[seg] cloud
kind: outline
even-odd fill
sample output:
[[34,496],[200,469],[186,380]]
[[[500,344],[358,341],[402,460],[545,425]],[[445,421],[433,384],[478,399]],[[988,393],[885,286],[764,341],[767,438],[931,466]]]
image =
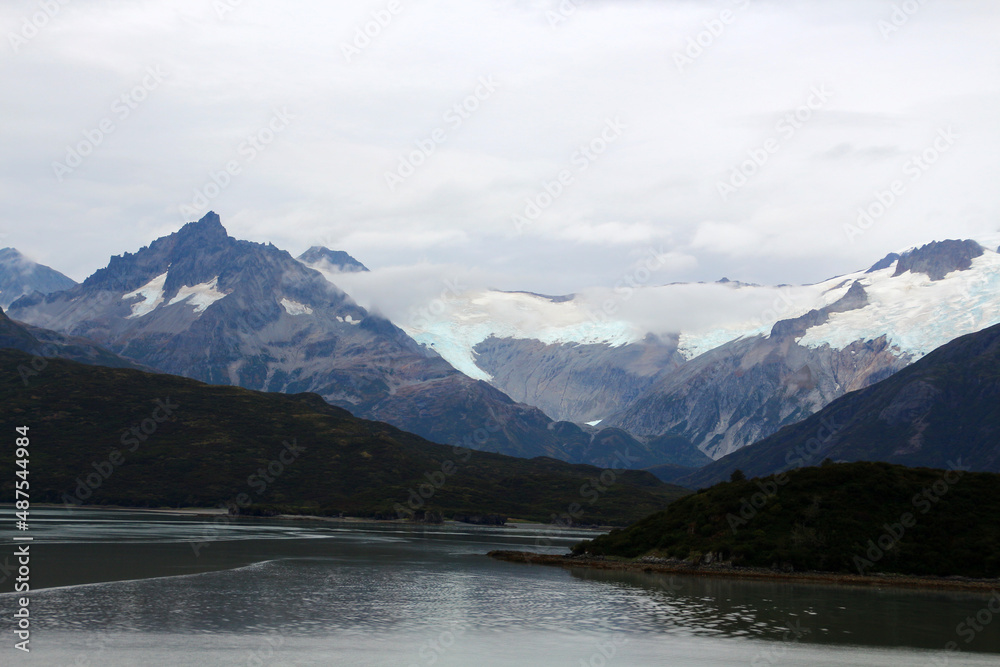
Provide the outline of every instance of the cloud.
[[[786,2],[586,2],[553,25],[560,2],[427,0],[408,4],[383,27],[368,25],[386,3],[234,3],[226,13],[204,0],[170,2],[66,3],[48,24],[4,58],[8,95],[0,116],[8,131],[0,161],[3,241],[80,280],[107,263],[108,255],[134,250],[192,218],[179,211],[202,195],[236,237],[268,241],[297,253],[323,238],[373,267],[452,266],[489,275],[495,287],[557,293],[616,283],[648,245],[676,254],[674,280],[714,280],[723,275],[752,281],[807,282],[866,265],[897,247],[994,230],[1000,214],[996,149],[1000,142],[1000,80],[996,75],[1000,6],[990,0],[929,4],[887,38],[877,28],[889,9],[865,0]],[[851,244],[841,229],[945,124],[957,127],[962,138],[879,225]],[[716,186],[775,136],[781,145],[736,194],[723,201]],[[573,182],[519,235],[511,219],[565,170]],[[789,137],[776,126],[823,84],[834,94]],[[583,164],[578,157],[615,117],[627,125],[620,136]],[[0,20],[17,32],[38,6],[28,1],[3,3]],[[295,116],[286,129],[252,152],[248,141],[265,137],[269,119],[283,108]],[[129,98],[151,67],[161,67],[169,76],[140,100]],[[52,167],[77,149],[88,152],[61,182]],[[701,35],[723,9],[736,9],[736,18],[717,35]],[[399,170],[401,158],[414,169],[392,190],[385,175]],[[685,68],[675,60],[697,38],[705,43]],[[233,161],[239,170],[223,187],[215,183]],[[494,81],[496,90],[484,95],[483,78]],[[115,129],[96,134],[106,119]]]

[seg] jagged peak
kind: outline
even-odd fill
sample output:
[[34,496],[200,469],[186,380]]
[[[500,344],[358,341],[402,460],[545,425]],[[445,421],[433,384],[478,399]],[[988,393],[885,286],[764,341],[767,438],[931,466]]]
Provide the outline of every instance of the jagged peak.
[[202,218],[195,222],[188,222],[176,233],[183,237],[197,236],[201,237],[228,238],[228,232],[222,224],[220,216],[213,211],[209,211]]
[[982,255],[986,250],[977,242],[971,239],[961,240],[949,239],[942,241],[934,241],[902,255],[898,261],[893,277],[898,276],[908,271],[915,273],[924,273],[933,281],[941,280],[948,274],[954,271],[963,271],[971,268],[972,260]]

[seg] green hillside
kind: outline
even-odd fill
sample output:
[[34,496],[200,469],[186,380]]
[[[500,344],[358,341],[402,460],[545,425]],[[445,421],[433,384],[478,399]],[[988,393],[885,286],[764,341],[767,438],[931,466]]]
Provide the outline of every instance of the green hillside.
[[[31,502],[105,504],[144,507],[244,505],[241,512],[286,512],[392,518],[427,509],[445,516],[492,513],[544,521],[571,511],[577,523],[625,525],[663,507],[687,491],[664,483],[645,471],[614,471],[600,481],[601,469],[541,458],[529,460],[435,444],[382,423],[361,420],[311,394],[266,394],[233,387],[214,386],[175,376],[93,366],[53,359],[25,383],[18,369],[30,365],[31,356],[14,350],[0,350],[0,400],[3,406],[3,430],[9,442],[8,455],[0,457],[0,502],[14,500],[16,426],[29,426]],[[488,423],[473,438],[489,438]],[[169,419],[163,405],[171,406]]]
[[883,463],[826,464],[758,479],[724,482],[684,498],[629,527],[575,546],[574,553],[630,558],[648,555],[705,562],[707,554],[713,554],[712,560],[730,561],[735,566],[859,573],[881,572],[920,575],[1000,577],[1000,474],[904,467]]

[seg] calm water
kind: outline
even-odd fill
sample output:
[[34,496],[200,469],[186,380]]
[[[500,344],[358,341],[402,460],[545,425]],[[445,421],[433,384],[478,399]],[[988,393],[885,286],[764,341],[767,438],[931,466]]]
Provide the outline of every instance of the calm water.
[[[393,525],[247,520],[227,524],[195,555],[192,544],[205,539],[210,520],[147,512],[32,510],[32,584],[31,608],[34,632],[29,656],[13,649],[13,594],[0,593],[0,665],[395,665],[403,667],[441,665],[590,665],[597,666],[660,665],[1000,665],[1000,616],[971,637],[956,630],[962,620],[988,609],[989,595],[926,593],[568,570],[496,562],[482,555],[494,548],[535,548],[540,530],[459,526],[416,528]],[[589,534],[580,532],[551,540],[556,553]],[[5,532],[0,564],[12,554],[11,532]],[[947,642],[960,644],[961,653],[945,653]],[[4,529],[11,525],[10,509],[0,515]],[[0,589],[10,591],[9,578]]]

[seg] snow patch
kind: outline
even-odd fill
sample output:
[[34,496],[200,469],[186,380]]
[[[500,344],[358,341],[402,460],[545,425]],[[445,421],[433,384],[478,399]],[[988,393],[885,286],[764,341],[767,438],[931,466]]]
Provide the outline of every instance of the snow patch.
[[175,297],[169,301],[167,305],[172,305],[182,302],[186,300],[188,304],[194,307],[194,312],[199,313],[204,312],[209,306],[228,295],[217,290],[217,285],[219,277],[215,276],[211,281],[193,286],[182,286]]
[[125,319],[132,319],[141,317],[150,313],[162,304],[164,296],[163,291],[164,285],[168,275],[168,271],[154,278],[150,282],[134,291],[123,295],[122,300],[128,300],[142,297],[142,301],[136,303],[131,306],[131,314]]
[[590,426],[595,427],[600,424],[603,420],[604,419],[598,419],[593,421],[585,422],[586,425]]
[[313,309],[308,306],[286,298],[282,298],[280,302],[282,306],[288,314],[293,316],[310,315],[313,313]]
[[[776,289],[777,296],[755,318],[738,322],[721,324],[713,327],[683,332],[679,334],[678,350],[688,361],[723,345],[744,338],[750,338],[758,336],[769,337],[771,329],[778,321],[796,318],[814,309],[822,308],[835,302],[844,296],[852,283],[864,276],[863,271],[843,276],[838,276],[817,284],[800,286],[787,286]],[[774,288],[750,288],[740,288],[754,290]]]
[[1000,254],[988,252],[975,259],[970,270],[952,272],[944,280],[932,281],[925,274],[908,272],[893,278],[891,267],[860,279],[869,297],[870,304],[862,309],[832,315],[827,323],[809,329],[798,343],[813,348],[827,345],[836,349],[844,349],[853,342],[874,340],[883,335],[902,352],[911,354],[915,360],[955,338],[1000,323]]
[[476,366],[474,347],[491,336],[500,338],[533,339],[546,344],[604,344],[615,347],[642,339],[640,332],[625,321],[600,321],[579,304],[572,301],[558,302],[530,294],[480,290],[458,295],[446,301],[446,314],[436,321],[420,318],[419,323],[404,324],[401,328],[416,341],[434,350],[454,367],[474,379],[492,381],[492,376]]

